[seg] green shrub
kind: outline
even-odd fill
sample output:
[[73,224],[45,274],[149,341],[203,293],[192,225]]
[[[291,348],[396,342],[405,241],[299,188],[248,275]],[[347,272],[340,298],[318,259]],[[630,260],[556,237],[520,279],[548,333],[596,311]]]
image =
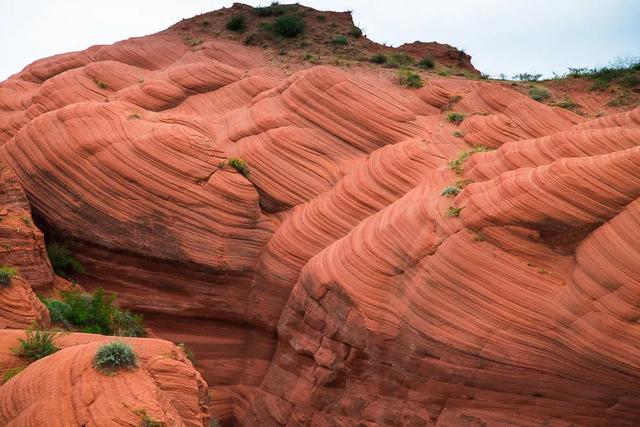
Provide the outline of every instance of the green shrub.
[[209,427],[218,427],[220,426],[218,420],[216,418],[212,418],[209,424]]
[[462,122],[463,121],[465,117],[462,113],[456,112],[450,112],[447,116],[447,120],[450,122],[458,124]]
[[349,33],[352,37],[357,38],[361,37],[363,34],[362,30],[358,27],[354,25],[355,26],[352,26],[350,31]]
[[93,360],[93,365],[95,369],[104,373],[112,373],[119,369],[133,369],[137,367],[137,358],[133,349],[129,344],[122,342],[115,341],[110,343],[102,345],[98,350]]
[[278,2],[272,2],[270,6],[254,7],[254,11],[258,16],[263,17],[280,15],[284,14],[284,7],[278,4]]
[[387,56],[383,54],[374,54],[370,59],[371,62],[378,64],[383,64],[387,62]]
[[249,171],[247,162],[239,158],[233,158],[229,159],[228,164],[234,168],[242,175],[247,179],[250,173]]
[[619,84],[622,86],[628,88],[633,88],[639,86],[640,86],[640,77],[636,74],[631,74],[633,75],[628,75],[621,78],[620,77]]
[[237,32],[242,32],[246,30],[246,24],[245,26],[246,17],[242,14],[235,14],[227,21],[226,25],[226,29]]
[[388,63],[393,64],[397,67],[401,67],[405,66],[412,65],[414,62],[413,58],[408,55],[404,54],[392,54],[388,59]]
[[44,329],[34,323],[26,331],[26,339],[19,339],[19,347],[13,350],[15,354],[32,362],[40,359],[54,353],[59,350],[55,345],[54,342],[57,337],[58,333],[54,331]]
[[67,319],[70,315],[70,309],[69,305],[62,301],[57,300],[53,300],[43,299],[43,302],[47,308],[49,312],[52,323],[57,323],[68,324]]
[[533,99],[540,102],[550,99],[551,95],[549,91],[545,88],[541,86],[533,86],[529,91],[529,96]]
[[60,292],[62,301],[58,300],[43,298],[42,301],[49,311],[51,319],[54,323],[62,324],[69,329],[75,329],[88,333],[96,333],[106,335],[114,335],[140,337],[145,335],[144,324],[142,316],[121,309],[115,305],[115,295],[106,296],[103,289],[99,288],[92,294],[82,292],[79,288],[75,287],[70,290]]
[[571,110],[575,110],[580,106],[569,96],[565,96],[563,99],[555,103],[554,105],[563,108]]
[[422,87],[422,81],[420,75],[414,72],[409,69],[403,69],[398,70],[397,76],[401,85],[412,88],[418,88]]
[[334,37],[331,42],[334,45],[346,45],[348,42],[347,38],[345,36],[341,35],[338,35]]
[[292,38],[297,36],[304,31],[304,23],[303,19],[298,16],[292,15],[285,15],[276,19],[276,20],[273,24],[273,29],[275,33],[281,36],[286,37]]
[[113,331],[114,335],[133,337],[141,337],[147,334],[144,328],[143,317],[139,314],[135,314],[127,310],[114,309],[111,328]]
[[457,130],[453,132],[452,135],[457,138],[461,138],[464,137],[464,133],[460,131]]
[[433,69],[435,65],[435,62],[432,56],[426,56],[421,60],[419,61],[418,66],[424,69]]
[[17,271],[13,268],[6,266],[0,266],[0,287],[9,287],[11,284],[12,278],[16,276],[17,275]]
[[49,242],[46,247],[48,255],[55,273],[61,276],[66,276],[72,272],[79,273],[84,271],[82,264],[73,257],[66,245],[55,242]]

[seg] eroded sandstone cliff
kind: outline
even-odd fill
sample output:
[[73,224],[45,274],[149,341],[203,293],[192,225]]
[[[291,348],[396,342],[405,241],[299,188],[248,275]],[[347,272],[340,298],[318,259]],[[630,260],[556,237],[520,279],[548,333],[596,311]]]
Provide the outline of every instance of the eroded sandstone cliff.
[[[162,33],[40,60],[0,85],[0,156],[22,184],[37,219],[47,232],[64,237],[86,268],[80,283],[117,292],[123,305],[144,313],[149,325],[160,338],[186,343],[195,351],[200,371],[212,389],[211,413],[222,420],[240,425],[635,425],[640,415],[640,394],[636,388],[640,374],[640,108],[595,118],[536,102],[504,83],[423,74],[424,88],[404,89],[377,68],[360,64],[348,70],[331,66],[278,67],[270,53],[210,34],[199,18]],[[250,167],[245,177],[227,163],[232,158],[244,159]],[[53,278],[31,266],[34,288]],[[460,125],[447,119],[451,110],[465,115]],[[42,249],[42,235],[35,229],[35,245]]]

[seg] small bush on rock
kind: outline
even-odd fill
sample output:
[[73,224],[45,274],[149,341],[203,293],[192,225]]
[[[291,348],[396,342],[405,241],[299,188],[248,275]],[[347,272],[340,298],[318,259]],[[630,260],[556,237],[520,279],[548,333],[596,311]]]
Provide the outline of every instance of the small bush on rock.
[[19,339],[19,347],[13,350],[15,354],[32,362],[40,359],[54,353],[59,350],[55,345],[54,342],[58,334],[57,332],[43,329],[38,325],[34,323],[26,330],[26,339]]
[[94,368],[104,373],[112,373],[119,369],[133,369],[137,367],[137,357],[132,347],[127,343],[115,341],[101,346],[97,351],[93,361]]

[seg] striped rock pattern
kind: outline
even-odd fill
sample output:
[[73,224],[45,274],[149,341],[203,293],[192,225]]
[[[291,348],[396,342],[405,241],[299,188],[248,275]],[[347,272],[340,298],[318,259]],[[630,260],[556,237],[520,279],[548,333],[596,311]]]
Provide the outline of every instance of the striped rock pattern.
[[[214,395],[211,410],[221,418],[245,425],[605,425],[634,425],[640,416],[640,324],[640,109],[590,120],[569,111],[540,104],[498,83],[433,77],[420,90],[408,90],[370,75],[323,66],[288,74],[265,64],[259,51],[218,40],[191,47],[175,34],[168,32],[40,60],[0,85],[0,157],[13,169],[43,225],[72,239],[74,252],[86,267],[83,286],[100,285],[117,292],[126,306],[143,312],[156,333],[167,339],[186,342],[194,349]],[[250,173],[245,177],[225,162],[233,157],[247,160]],[[461,125],[447,121],[449,110],[466,115]],[[53,357],[87,358],[70,348]],[[28,399],[29,376],[25,370],[20,392]]]
[[[89,334],[72,333],[60,336],[54,342],[61,349],[52,355],[31,363],[0,388],[0,424],[8,426],[71,426],[142,425],[145,418],[169,426],[199,426],[208,425],[209,417],[206,412],[209,398],[207,385],[182,351],[173,344],[163,340],[146,338],[120,338],[132,346],[136,354],[138,367],[131,370],[120,370],[108,375],[97,371],[92,365],[93,359],[99,347],[115,338]],[[0,360],[15,358],[9,364],[20,366],[25,363],[10,352],[10,347],[18,345],[18,339],[24,335],[20,330],[0,332]]]

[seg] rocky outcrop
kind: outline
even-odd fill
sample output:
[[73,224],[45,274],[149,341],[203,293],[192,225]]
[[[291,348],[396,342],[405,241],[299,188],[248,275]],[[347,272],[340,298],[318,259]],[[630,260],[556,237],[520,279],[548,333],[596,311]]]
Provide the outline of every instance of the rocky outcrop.
[[0,265],[8,266],[16,269],[20,276],[36,289],[44,289],[53,285],[54,278],[46,252],[43,235],[41,231],[34,225],[28,201],[24,192],[13,171],[0,161]]
[[[350,72],[322,65],[293,73],[275,67],[259,50],[217,38],[186,43],[179,26],[163,33],[41,60],[0,85],[1,156],[16,174],[45,229],[66,237],[86,269],[81,284],[116,291],[123,305],[143,312],[155,334],[193,347],[204,377],[214,389],[211,410],[224,420],[244,425],[634,425],[640,414],[640,395],[634,388],[640,375],[639,306],[640,110],[589,120],[572,112],[538,103],[500,83],[431,76],[420,90],[407,90],[365,68]],[[250,173],[241,173],[228,163],[232,157],[247,161]],[[91,352],[69,348],[41,362],[68,354],[74,359]],[[447,120],[451,110],[465,114],[460,125]]]
[[[115,338],[89,334],[72,333],[58,337],[54,343],[62,350],[30,364],[0,388],[0,424],[8,426],[32,426],[51,425],[68,426],[143,425],[145,420],[175,426],[199,426],[208,425],[209,417],[206,412],[209,398],[207,386],[184,353],[172,343],[156,339],[144,339],[118,338],[132,345],[138,359],[138,367],[132,370],[120,370],[111,375],[101,373],[91,366],[98,347]],[[24,335],[19,331],[0,331],[0,361],[9,358],[20,359],[10,353],[9,347],[18,345],[18,338]],[[21,360],[17,360],[12,364],[20,366]]]

